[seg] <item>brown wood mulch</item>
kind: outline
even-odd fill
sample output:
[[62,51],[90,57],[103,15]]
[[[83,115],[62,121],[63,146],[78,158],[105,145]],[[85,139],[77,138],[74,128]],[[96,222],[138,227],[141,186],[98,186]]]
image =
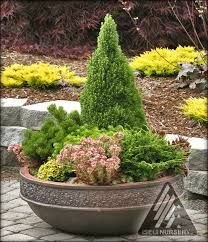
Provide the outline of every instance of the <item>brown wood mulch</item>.
[[[184,102],[184,100],[190,97],[201,97],[200,93],[196,90],[184,89],[177,89],[175,86],[177,82],[174,77],[166,78],[145,77],[141,79],[137,80],[137,86],[142,91],[144,107],[149,124],[150,127],[157,132],[173,133],[187,136],[207,138],[207,126],[199,123],[184,116],[179,108]],[[28,98],[27,104],[31,104],[45,101],[58,100],[71,100],[75,101],[79,99],[82,88],[74,87],[67,88],[60,88],[47,90],[43,90],[31,88],[1,88],[1,98]],[[69,65],[71,69],[76,71],[76,73],[82,76],[86,76],[86,61],[82,60],[78,61],[66,59],[57,59],[45,56],[17,53],[19,52],[4,51],[2,54],[2,68],[11,64],[17,63],[26,64],[31,64],[37,62],[46,62],[58,65]]]

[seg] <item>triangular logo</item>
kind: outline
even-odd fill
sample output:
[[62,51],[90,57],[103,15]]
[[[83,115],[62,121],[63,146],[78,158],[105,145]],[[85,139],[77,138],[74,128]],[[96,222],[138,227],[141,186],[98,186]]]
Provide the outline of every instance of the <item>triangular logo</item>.
[[145,235],[155,235],[153,236],[160,235],[181,235],[179,236],[188,235],[192,235],[197,234],[196,228],[194,226],[190,218],[181,202],[178,197],[171,184],[168,181],[163,187],[160,193],[156,199],[148,214],[139,230],[139,233]]

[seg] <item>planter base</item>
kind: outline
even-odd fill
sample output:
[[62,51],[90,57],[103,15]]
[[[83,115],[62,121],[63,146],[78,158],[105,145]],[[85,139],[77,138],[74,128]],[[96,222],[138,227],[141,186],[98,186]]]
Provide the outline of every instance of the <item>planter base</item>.
[[107,211],[99,210],[90,211],[86,210],[73,209],[50,206],[46,206],[35,204],[26,200],[33,211],[38,216],[46,222],[54,227],[62,230],[68,232],[75,234],[92,235],[112,235],[133,234],[137,233],[145,218],[150,208],[149,207],[145,208],[135,209],[130,210],[128,209],[122,211],[120,210],[115,211],[111,210]]
[[137,233],[154,202],[166,182],[169,182],[173,187],[179,197],[183,194],[183,180],[180,176],[160,178],[156,181],[106,186],[93,186],[73,185],[65,183],[47,182],[40,180],[30,175],[27,169],[21,169],[20,197],[30,204],[29,205],[36,215],[52,226],[70,233],[88,235],[110,235],[133,234]]

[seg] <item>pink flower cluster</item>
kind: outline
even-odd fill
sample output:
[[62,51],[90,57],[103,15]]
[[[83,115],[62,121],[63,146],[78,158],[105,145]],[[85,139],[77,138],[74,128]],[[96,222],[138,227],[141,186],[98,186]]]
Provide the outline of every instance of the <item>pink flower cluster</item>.
[[22,148],[20,144],[11,144],[10,146],[9,144],[8,151],[15,153],[16,155],[20,154],[20,153],[22,150]]
[[69,144],[64,146],[60,153],[57,157],[58,164],[71,165],[75,170],[77,178],[85,183],[94,185],[96,184],[100,185],[111,184],[114,179],[116,179],[119,173],[120,163],[119,155],[121,151],[121,148],[118,141],[123,137],[122,135],[117,133],[117,138],[116,136],[112,139],[106,135],[103,135],[97,140],[90,138],[86,138],[81,140],[80,145],[71,145]]
[[16,155],[18,162],[19,160],[20,165],[24,166],[28,166],[29,167],[33,166],[33,162],[25,155],[22,149],[22,146],[19,144],[11,144],[10,146],[9,144],[8,151],[12,152]]

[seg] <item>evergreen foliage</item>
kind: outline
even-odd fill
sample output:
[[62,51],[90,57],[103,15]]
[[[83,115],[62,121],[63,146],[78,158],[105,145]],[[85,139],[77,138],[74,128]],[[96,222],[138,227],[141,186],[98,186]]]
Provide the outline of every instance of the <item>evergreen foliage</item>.
[[167,175],[171,174],[171,175],[179,173],[179,174],[183,173],[183,169],[185,158],[185,153],[179,145],[171,145],[163,138],[162,138],[157,135],[150,132],[143,132],[135,130],[130,131],[126,131],[123,139],[121,142],[122,151],[120,155],[121,161],[121,173],[127,176],[132,177],[135,182],[149,180],[154,180],[163,173],[163,174]]
[[106,15],[104,22],[102,24],[98,39],[98,47],[92,56],[88,64],[88,76],[86,84],[80,100],[81,104],[81,117],[85,123],[97,126],[100,128],[105,128],[110,125],[114,126],[121,125],[125,127],[133,127],[146,128],[146,123],[141,101],[141,98],[135,86],[133,73],[128,64],[128,62],[119,45],[119,38],[116,29],[116,25],[111,15]]
[[54,144],[57,143],[62,142],[65,137],[71,132],[78,128],[81,124],[79,113],[76,111],[74,111],[69,114],[61,107],[57,108],[55,104],[51,104],[48,108],[49,113],[54,117],[52,118],[48,118],[43,124],[40,131],[34,131],[29,129],[25,131],[24,135],[23,146],[23,151],[30,159],[35,160],[42,162],[46,161],[48,157],[50,157],[53,152],[54,148]]
[[86,138],[98,139],[101,135],[106,135],[110,137],[113,137],[114,134],[119,131],[123,131],[123,127],[121,126],[114,127],[110,126],[106,129],[99,129],[96,127],[90,126],[85,124],[79,127],[75,130],[69,133],[63,140],[63,142],[55,143],[54,146],[54,151],[51,157],[55,159],[63,147],[67,144],[74,144],[72,145],[78,144],[76,145],[80,144],[81,139]]

